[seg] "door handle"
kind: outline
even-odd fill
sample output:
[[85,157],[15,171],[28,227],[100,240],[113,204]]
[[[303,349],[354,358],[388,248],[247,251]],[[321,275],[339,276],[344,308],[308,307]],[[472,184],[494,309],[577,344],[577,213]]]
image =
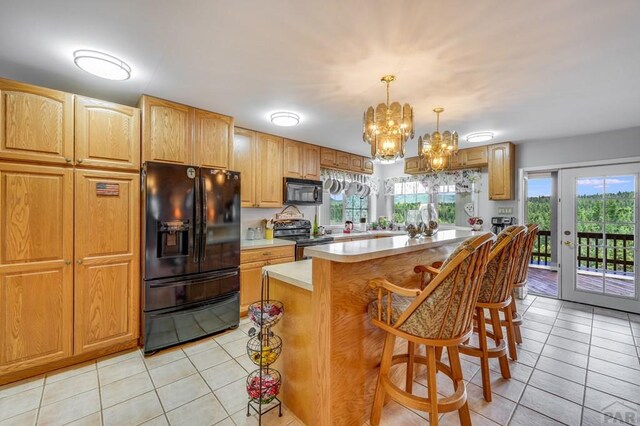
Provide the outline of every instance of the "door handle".
[[570,241],[564,241],[561,243],[568,247],[573,247],[573,243]]
[[208,232],[207,223],[207,215],[208,211],[207,198],[207,192],[206,183],[204,177],[201,177],[202,181],[201,183],[202,199],[202,206],[201,227],[202,225],[201,234],[201,239],[200,260],[204,261],[206,257],[206,241]]

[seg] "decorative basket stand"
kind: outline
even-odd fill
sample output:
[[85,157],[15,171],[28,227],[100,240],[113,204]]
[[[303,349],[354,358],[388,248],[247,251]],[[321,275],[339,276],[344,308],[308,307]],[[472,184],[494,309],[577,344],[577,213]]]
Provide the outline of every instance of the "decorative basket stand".
[[282,350],[282,339],[270,330],[280,319],[285,311],[282,302],[269,299],[269,277],[267,272],[262,274],[261,292],[261,300],[250,304],[248,308],[248,316],[257,328],[250,328],[249,333],[251,338],[247,344],[247,353],[252,362],[259,367],[248,375],[246,385],[249,400],[247,406],[247,416],[251,416],[251,410],[258,414],[260,423],[263,415],[277,407],[282,417],[282,402],[276,397],[279,393],[281,384],[281,377],[278,371],[270,367],[278,358]]

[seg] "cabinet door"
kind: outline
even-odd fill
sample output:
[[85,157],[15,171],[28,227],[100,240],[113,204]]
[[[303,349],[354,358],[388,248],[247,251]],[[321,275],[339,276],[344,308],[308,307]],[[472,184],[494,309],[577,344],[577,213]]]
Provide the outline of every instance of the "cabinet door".
[[363,169],[364,173],[371,174],[375,173],[374,172],[374,163],[372,159],[368,158],[364,158],[363,161]]
[[194,141],[195,163],[200,166],[213,168],[228,169],[231,159],[233,148],[233,118],[231,117],[218,114],[202,110],[196,109],[194,113]]
[[514,145],[509,142],[505,143],[492,145],[488,146],[488,168],[489,190],[489,199],[494,200],[513,200],[513,176],[515,164]]
[[125,169],[138,171],[140,167],[140,110],[135,108],[84,97],[77,96],[75,103],[75,156],[77,165],[86,166]]
[[155,161],[179,164],[193,164],[192,141],[192,110],[187,106],[147,96],[143,96],[141,100],[142,118],[142,161]]
[[465,167],[482,166],[487,165],[488,162],[487,157],[487,146],[479,146],[481,147],[476,147],[464,149],[459,151],[458,157],[462,159],[462,163]]
[[303,175],[305,179],[316,180],[320,180],[321,176],[320,167],[320,147],[314,145],[308,144],[303,144]]
[[321,148],[320,153],[320,162],[321,166],[329,167],[333,168],[337,166],[336,156],[337,152],[334,150],[327,148]]
[[240,266],[240,310],[242,314],[246,313],[248,305],[252,303],[260,300],[262,269],[268,263],[260,261],[262,262],[257,262],[242,264]]
[[336,151],[336,167],[341,168],[339,169],[349,170],[350,168],[351,155],[347,153],[338,151]]
[[139,174],[77,170],[75,201],[76,210],[75,233],[75,254],[76,260],[75,283],[75,354],[96,350],[133,340],[138,337],[139,319]]
[[73,173],[70,168],[0,163],[0,313],[0,375],[56,361],[72,355],[73,326]]
[[364,166],[363,157],[362,157],[358,155],[352,155],[354,154],[350,155],[350,163],[349,170],[356,172],[360,172],[364,171]]
[[73,95],[62,92],[7,80],[0,78],[0,158],[7,160],[13,160],[63,164],[73,162]]
[[304,173],[303,166],[304,168],[303,159],[304,153],[302,148],[303,144],[292,140],[285,139],[283,146],[284,153],[283,160],[284,176],[289,177],[302,179],[304,177]]
[[257,141],[257,147],[258,177],[256,183],[256,202],[258,207],[265,207],[276,208],[282,206],[283,190],[283,172],[282,168],[283,144],[283,139],[271,135],[259,133]]
[[255,189],[256,169],[256,133],[252,131],[236,127],[234,131],[234,139],[233,162],[230,168],[241,173],[241,207],[256,207]]
[[410,174],[416,174],[421,172],[422,170],[422,161],[421,157],[411,157],[405,159],[404,169],[405,173]]

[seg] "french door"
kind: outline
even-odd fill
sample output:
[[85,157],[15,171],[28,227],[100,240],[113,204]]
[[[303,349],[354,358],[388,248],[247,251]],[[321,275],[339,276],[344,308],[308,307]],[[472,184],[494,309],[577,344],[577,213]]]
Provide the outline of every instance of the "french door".
[[640,176],[640,163],[567,169],[561,170],[561,231],[559,236],[561,255],[561,290],[563,299],[632,312],[640,313],[638,275],[635,263],[638,255],[638,215],[639,211],[638,188]]

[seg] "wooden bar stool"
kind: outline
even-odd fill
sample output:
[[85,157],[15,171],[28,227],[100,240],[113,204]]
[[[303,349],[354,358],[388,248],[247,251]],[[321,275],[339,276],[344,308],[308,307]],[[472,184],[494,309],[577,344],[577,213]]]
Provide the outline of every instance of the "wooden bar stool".
[[[471,422],[457,345],[469,339],[473,331],[472,318],[482,278],[486,268],[492,237],[490,232],[467,240],[458,246],[443,265],[442,269],[423,290],[402,288],[382,278],[371,280],[370,287],[378,289],[378,298],[369,304],[368,310],[373,324],[387,332],[371,415],[371,424],[375,426],[379,424],[386,396],[406,407],[428,412],[431,425],[438,425],[438,413],[458,410],[461,424],[470,426]],[[418,397],[412,393],[414,363],[427,365],[428,398]],[[454,383],[454,393],[448,397],[438,398],[436,376],[438,371],[448,376]],[[391,367],[398,364],[407,364],[405,390],[398,387],[390,378]],[[406,354],[394,355],[396,338],[407,339],[408,349]],[[449,366],[442,363],[436,353],[447,347]],[[415,353],[415,345],[426,345],[426,357]]]
[[[474,331],[478,331],[479,347],[470,346],[467,341],[460,346],[460,352],[469,355],[479,357],[481,361],[481,368],[483,388],[483,394],[486,401],[492,401],[489,365],[489,358],[498,358],[499,360],[502,377],[506,379],[511,378],[507,356],[507,350],[501,326],[506,326],[508,341],[513,344],[515,355],[515,342],[511,306],[516,260],[520,255],[520,251],[526,227],[513,225],[506,228],[499,234],[490,251],[487,269],[482,281],[474,318],[476,325]],[[489,348],[487,338],[493,339],[495,343],[495,348]],[[492,332],[487,331],[486,326],[487,321],[492,325]],[[500,318],[500,310],[504,313],[505,319],[503,323]],[[485,318],[485,308],[489,313],[489,318]]]
[[[524,287],[527,283],[528,276],[529,264],[536,238],[539,232],[539,226],[536,224],[528,224],[521,252],[522,256],[519,260],[518,268],[515,275],[514,289],[514,293],[520,288]],[[520,328],[523,320],[522,315],[517,312],[517,305],[514,297],[513,296],[511,306],[514,330],[516,343],[521,344],[522,342],[522,338]],[[512,359],[514,355],[510,353]]]

